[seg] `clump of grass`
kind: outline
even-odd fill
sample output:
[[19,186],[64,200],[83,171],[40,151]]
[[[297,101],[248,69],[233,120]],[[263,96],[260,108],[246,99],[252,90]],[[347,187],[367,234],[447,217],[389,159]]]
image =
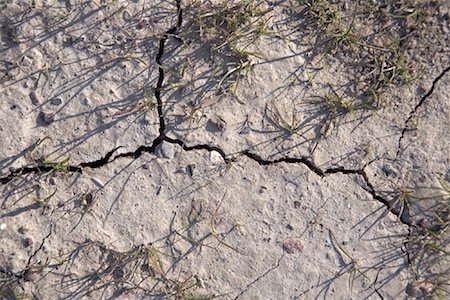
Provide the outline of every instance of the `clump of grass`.
[[411,73],[411,66],[407,62],[404,52],[397,43],[396,45],[382,52],[378,58],[374,58],[375,62],[374,69],[378,70],[377,75],[377,81],[383,86],[400,80],[407,83],[413,80],[414,78]]
[[400,207],[399,217],[402,214],[403,207],[407,207],[412,199],[432,200],[437,201],[437,205],[433,209],[433,216],[424,218],[415,222],[413,226],[410,226],[410,231],[404,243],[408,256],[409,267],[414,276],[415,282],[424,282],[432,287],[425,296],[429,299],[446,299],[450,294],[448,279],[450,275],[450,271],[447,266],[450,260],[450,252],[448,246],[450,242],[449,228],[450,222],[450,184],[442,178],[438,178],[439,187],[437,188],[443,193],[437,196],[431,195],[424,198],[420,198],[414,197],[414,192],[410,189],[399,189],[398,194],[398,200]]
[[355,31],[355,21],[357,14],[357,3],[355,6],[351,21],[347,24],[344,20],[344,18],[340,13],[335,6],[332,5],[330,1],[324,0],[312,0],[308,1],[302,1],[305,8],[305,13],[307,20],[307,25],[315,30],[318,28],[322,31],[324,38],[322,39],[325,45],[325,53],[332,53],[343,46],[349,46],[357,44],[359,42],[360,38],[359,34]]
[[311,0],[307,1],[298,1],[303,3],[306,7],[306,15],[311,26],[316,24],[320,25],[325,26],[329,25],[335,22],[339,18],[339,14],[337,10],[330,4],[330,1],[324,0]]
[[335,91],[330,92],[332,93],[327,93],[323,98],[324,101],[329,111],[331,112],[333,117],[335,117],[343,113],[350,113],[354,115],[355,113],[355,109],[353,101],[345,99],[337,94]]
[[370,80],[367,94],[372,103],[379,107],[383,106],[384,102],[380,96],[388,85],[392,85],[407,84],[411,82],[417,77],[413,75],[413,68],[411,64],[407,59],[405,55],[405,51],[401,48],[398,40],[393,42],[392,46],[385,48],[377,48],[375,54],[372,56],[371,71],[364,75]]
[[242,78],[248,79],[250,73],[253,69],[253,64],[249,61],[241,61],[237,63],[231,63],[227,64],[227,71],[218,82],[217,87],[220,91],[224,82],[229,82],[229,86],[233,86],[233,94],[236,95],[239,84]]
[[302,123],[298,116],[298,111],[294,108],[290,113],[286,113],[282,110],[281,112],[273,100],[271,104],[266,107],[266,114],[270,121],[277,127],[284,131],[288,136],[293,135],[298,133],[301,129]]
[[268,19],[267,14],[271,9],[264,7],[263,1],[246,0],[235,3],[232,1],[226,2],[216,5],[210,3],[206,4],[202,3],[204,1],[193,1],[189,7],[193,13],[193,21],[201,38],[211,43],[213,52],[220,51],[226,48],[234,52],[234,54],[242,58],[242,54],[247,46],[253,43],[263,35],[268,33],[267,26]]
[[342,117],[350,113],[355,120],[356,118],[356,112],[359,107],[356,102],[356,101],[347,97],[339,95],[330,85],[329,91],[322,96],[317,96],[313,98],[305,100],[305,102],[315,105],[318,105],[327,112],[325,114],[328,122],[334,122],[340,117]]
[[[195,31],[194,35],[199,37],[201,41],[211,46],[210,50],[212,55],[221,55],[225,62],[225,72],[220,75],[217,86],[219,92],[225,91],[231,87],[235,96],[239,83],[243,77],[247,78],[254,65],[251,58],[263,58],[263,55],[251,49],[262,36],[270,34],[268,29],[269,13],[272,10],[266,6],[263,1],[245,0],[243,1],[235,1],[221,2],[220,4],[204,3],[201,1],[192,1],[186,10],[191,13],[190,18]],[[224,70],[223,66],[218,70]]]

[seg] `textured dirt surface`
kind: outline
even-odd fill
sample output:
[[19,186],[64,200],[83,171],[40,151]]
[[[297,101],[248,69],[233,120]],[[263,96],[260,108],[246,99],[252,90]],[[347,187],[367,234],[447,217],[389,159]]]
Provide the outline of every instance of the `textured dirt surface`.
[[448,297],[449,260],[448,225],[450,185],[450,16],[448,1],[275,1],[4,1],[0,6],[0,299],[438,299]]

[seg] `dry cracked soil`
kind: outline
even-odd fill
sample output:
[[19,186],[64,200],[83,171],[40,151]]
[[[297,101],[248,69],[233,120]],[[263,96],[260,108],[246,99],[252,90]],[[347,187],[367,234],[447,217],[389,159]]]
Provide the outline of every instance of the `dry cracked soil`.
[[450,125],[450,2],[445,0],[382,0],[378,1],[322,0],[229,0],[2,0],[0,10],[0,299],[415,299],[449,299]]

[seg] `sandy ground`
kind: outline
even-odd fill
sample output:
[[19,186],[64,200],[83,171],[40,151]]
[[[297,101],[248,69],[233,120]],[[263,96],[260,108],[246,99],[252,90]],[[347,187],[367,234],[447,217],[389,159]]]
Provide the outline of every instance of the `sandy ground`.
[[82,1],[0,1],[0,299],[449,299],[449,278],[450,116],[450,5],[448,1],[300,1],[161,1]]

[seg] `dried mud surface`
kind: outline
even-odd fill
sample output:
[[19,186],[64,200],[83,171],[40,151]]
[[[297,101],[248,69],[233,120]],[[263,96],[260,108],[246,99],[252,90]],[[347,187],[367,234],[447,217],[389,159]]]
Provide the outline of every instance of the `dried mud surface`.
[[0,299],[441,299],[448,298],[450,265],[448,239],[450,183],[450,4],[446,1],[254,1],[50,1],[2,1],[0,8]]

